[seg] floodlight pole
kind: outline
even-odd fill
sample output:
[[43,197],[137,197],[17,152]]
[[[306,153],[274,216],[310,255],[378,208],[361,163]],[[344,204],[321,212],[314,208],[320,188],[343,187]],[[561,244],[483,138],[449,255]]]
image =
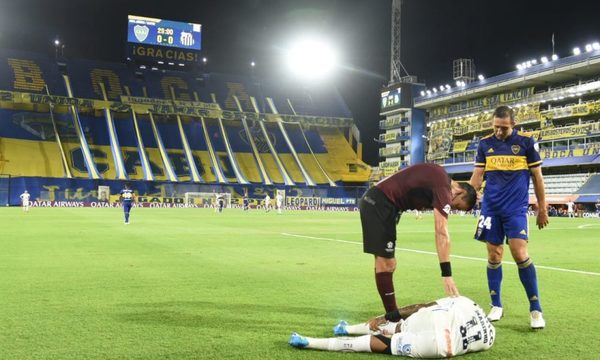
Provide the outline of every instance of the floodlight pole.
[[402,67],[400,55],[401,45],[401,12],[402,0],[393,0],[391,12],[391,47],[390,70],[390,84],[397,83],[401,81],[401,74],[400,70]]

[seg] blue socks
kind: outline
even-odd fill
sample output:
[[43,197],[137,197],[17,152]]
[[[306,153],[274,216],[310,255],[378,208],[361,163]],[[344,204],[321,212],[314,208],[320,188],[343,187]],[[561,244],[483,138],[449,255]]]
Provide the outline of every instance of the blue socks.
[[502,307],[500,296],[501,285],[503,273],[502,272],[502,263],[493,263],[488,261],[487,270],[488,286],[492,303],[493,306]]
[[536,270],[532,260],[529,258],[521,262],[517,263],[519,275],[521,281],[524,287],[528,297],[530,304],[530,311],[536,310],[541,312],[542,311],[539,299],[537,280]]

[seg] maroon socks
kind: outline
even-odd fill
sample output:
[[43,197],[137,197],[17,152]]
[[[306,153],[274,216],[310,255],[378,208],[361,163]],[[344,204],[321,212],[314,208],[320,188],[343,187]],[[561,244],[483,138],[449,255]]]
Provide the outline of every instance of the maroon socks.
[[386,313],[397,310],[397,307],[394,289],[393,280],[393,272],[381,272],[379,273],[375,273],[375,276],[377,289],[382,300]]

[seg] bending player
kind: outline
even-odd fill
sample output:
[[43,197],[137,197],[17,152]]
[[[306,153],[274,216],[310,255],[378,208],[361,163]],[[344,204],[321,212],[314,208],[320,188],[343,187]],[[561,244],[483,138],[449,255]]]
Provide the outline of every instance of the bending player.
[[482,308],[468,298],[462,296],[442,298],[431,303],[410,305],[370,320],[366,323],[350,325],[343,321],[334,328],[334,336],[359,335],[364,336],[337,338],[308,338],[293,332],[289,342],[292,347],[333,351],[358,352],[372,352],[421,358],[440,357],[448,357],[486,350],[493,345],[495,338],[495,328],[487,318]]

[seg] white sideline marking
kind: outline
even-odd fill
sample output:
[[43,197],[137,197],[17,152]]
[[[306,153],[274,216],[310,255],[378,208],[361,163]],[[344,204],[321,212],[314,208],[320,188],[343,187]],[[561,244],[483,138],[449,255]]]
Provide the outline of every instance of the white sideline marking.
[[600,224],[583,224],[585,225],[580,225],[576,228],[581,229],[582,229],[586,228],[590,226],[596,226],[600,225]]
[[[303,238],[317,240],[336,242],[352,244],[358,245],[362,245],[362,242],[353,241],[319,237],[310,236],[286,233],[281,233],[281,235],[293,237]],[[596,272],[592,272],[568,269],[546,266],[536,264],[535,266],[536,268],[566,272],[588,275],[600,276],[600,273]],[[417,250],[405,248],[396,248],[396,250],[437,256],[437,253],[428,251]],[[487,262],[488,259],[465,256],[457,255],[449,255],[454,258],[478,261],[483,262]],[[514,262],[508,261],[503,261],[502,264],[516,265]]]

